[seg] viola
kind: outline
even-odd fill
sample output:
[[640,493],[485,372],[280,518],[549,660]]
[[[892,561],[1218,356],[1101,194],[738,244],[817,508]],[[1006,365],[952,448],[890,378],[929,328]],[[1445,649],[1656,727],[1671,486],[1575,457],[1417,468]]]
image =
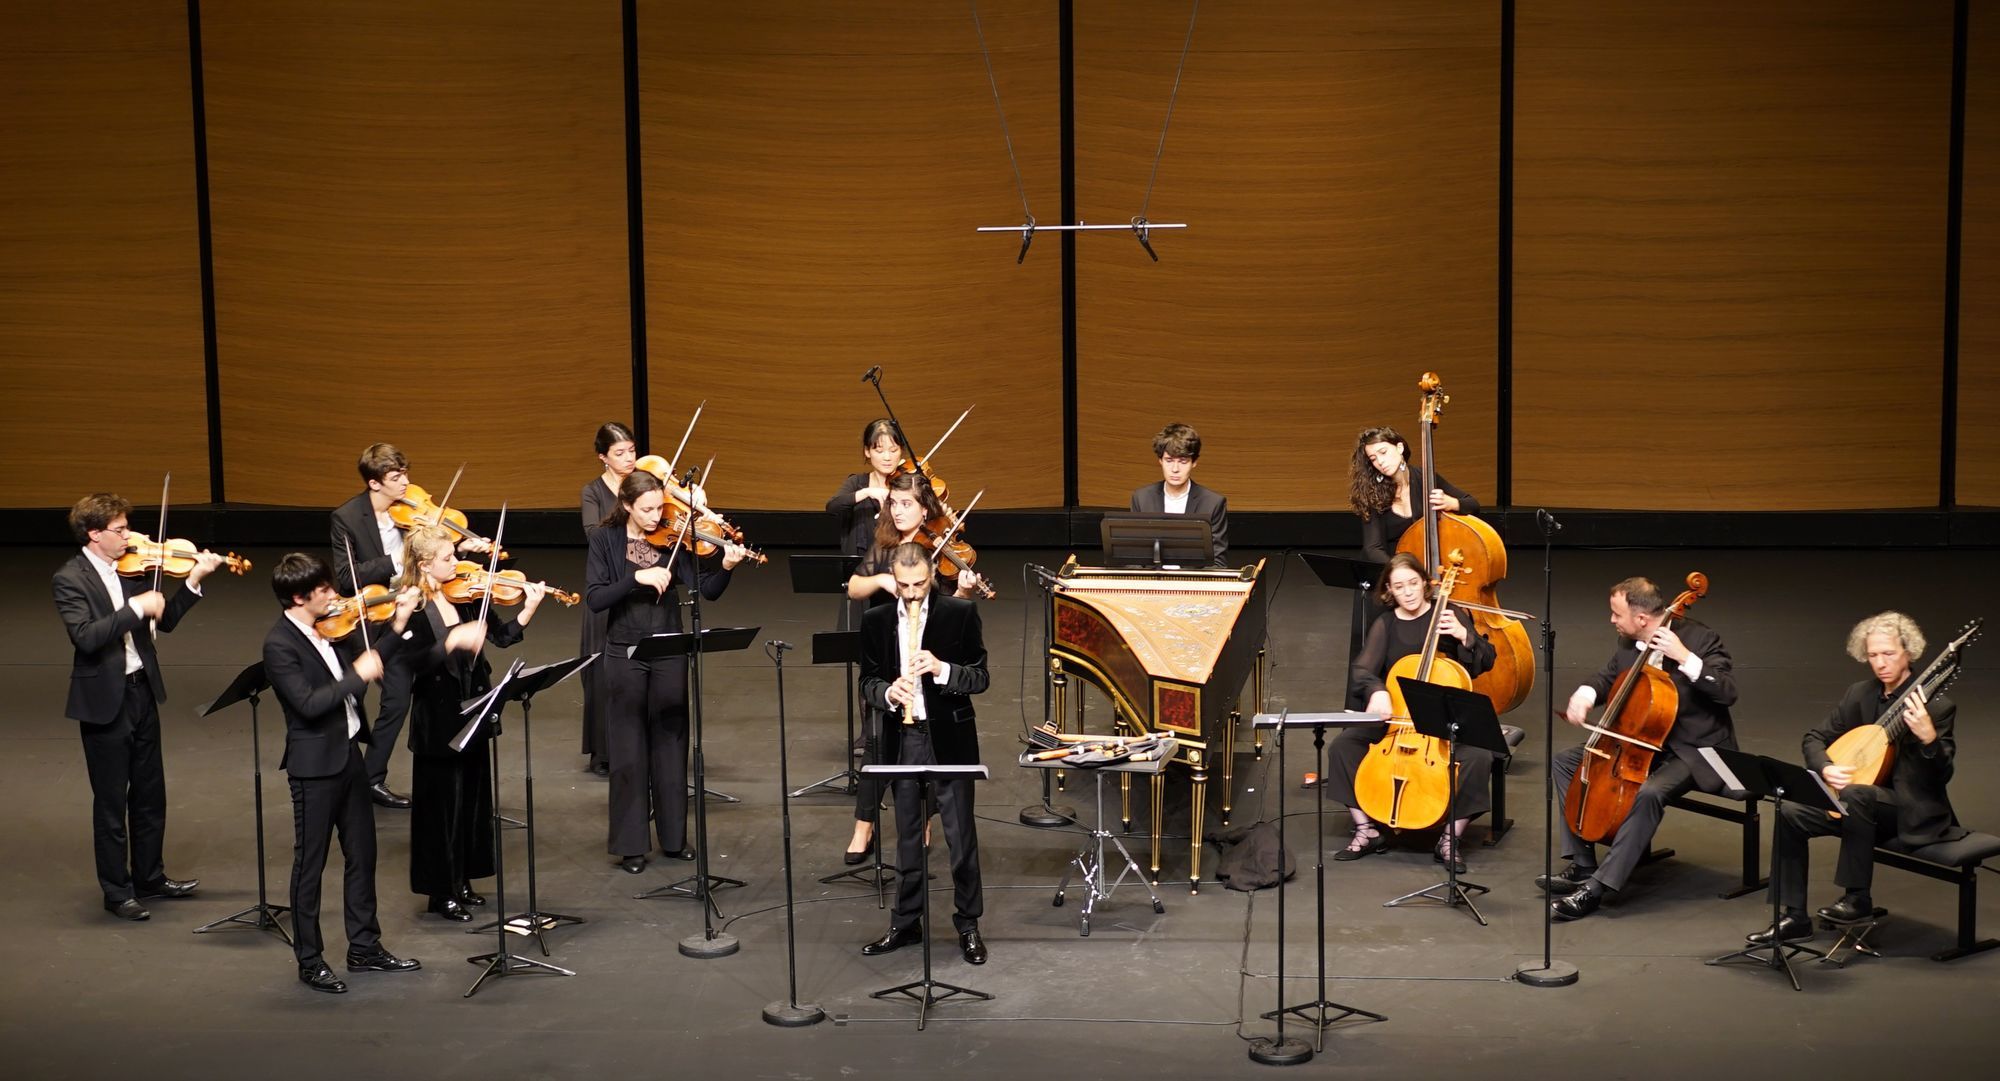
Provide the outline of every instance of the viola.
[[1391,707],[1390,732],[1373,744],[1357,769],[1354,785],[1358,805],[1373,819],[1395,829],[1424,829],[1444,818],[1455,783],[1449,742],[1417,732],[1412,724],[1402,686],[1403,680],[1417,680],[1467,690],[1474,683],[1464,666],[1452,658],[1438,655],[1442,617],[1464,570],[1464,552],[1454,549],[1438,582],[1422,651],[1399,658],[1386,674]]
[[[521,603],[525,596],[526,576],[519,570],[492,571],[471,561],[457,561],[453,578],[441,584],[440,592],[454,604],[477,600],[490,590],[493,604],[510,606]],[[542,583],[546,596],[566,606],[579,604],[580,596]]]
[[1507,551],[1496,531],[1481,519],[1468,515],[1441,513],[1431,506],[1430,495],[1436,488],[1432,434],[1449,398],[1437,373],[1425,372],[1418,383],[1423,397],[1419,420],[1422,456],[1421,490],[1413,478],[1410,495],[1413,504],[1420,504],[1423,511],[1398,542],[1397,551],[1409,553],[1424,561],[1426,567],[1437,568],[1440,550],[1461,550],[1467,557],[1460,585],[1472,617],[1473,631],[1486,638],[1496,649],[1494,667],[1472,681],[1472,687],[1490,699],[1497,713],[1504,714],[1518,707],[1527,697],[1534,683],[1534,654],[1525,627],[1500,609],[1496,585],[1507,577]]
[[[947,578],[957,579],[963,571],[971,571],[978,557],[974,548],[960,536],[954,536],[948,530],[941,532],[936,529],[941,518],[920,527],[912,540],[933,553],[938,574]],[[998,595],[989,582],[973,571],[976,582],[974,589],[985,599],[993,599]]]
[[[437,525],[453,537],[454,544],[469,540],[491,542],[469,529],[467,519],[463,512],[455,508],[440,507],[422,487],[411,482],[403,496],[389,506],[388,513],[399,528],[406,531],[420,525]],[[500,551],[499,559],[511,558],[506,551]]]
[[341,640],[354,632],[364,617],[371,624],[387,623],[395,614],[396,594],[385,585],[372,584],[361,588],[359,604],[353,596],[336,598],[329,606],[327,612],[315,621],[315,628],[321,636],[331,641]]
[[[117,574],[128,577],[154,574],[156,568],[169,577],[184,578],[191,573],[202,550],[187,539],[171,539],[157,542],[144,534],[128,531],[125,553],[115,563]],[[236,575],[243,575],[253,566],[250,560],[232,552],[223,557],[223,566]]]
[[[746,545],[743,532],[707,506],[704,495],[698,485],[693,490],[681,488],[671,476],[668,461],[656,455],[648,455],[639,459],[635,467],[646,471],[662,481],[664,486],[662,522],[644,538],[657,547],[671,547],[677,539],[685,536],[697,555],[705,557],[714,554],[724,544]],[[763,553],[746,548],[746,561],[762,565],[769,562]]]
[[[1565,796],[1563,812],[1565,822],[1578,837],[1590,842],[1606,841],[1623,823],[1640,789],[1652,773],[1653,754],[1662,752],[1678,712],[1678,690],[1668,673],[1656,665],[1662,651],[1642,646],[1635,665],[1620,676],[1596,724],[1586,726],[1592,734],[1584,742],[1584,755]],[[1708,579],[1698,571],[1687,575],[1687,588],[1666,611],[1666,622],[1679,618],[1708,591]]]

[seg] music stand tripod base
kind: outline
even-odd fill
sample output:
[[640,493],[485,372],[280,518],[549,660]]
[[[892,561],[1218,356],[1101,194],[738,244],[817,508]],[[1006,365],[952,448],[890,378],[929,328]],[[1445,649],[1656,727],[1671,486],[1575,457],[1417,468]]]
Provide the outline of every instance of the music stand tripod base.
[[242,928],[273,932],[288,945],[293,945],[293,940],[278,916],[291,911],[289,906],[271,904],[261,903],[237,913],[195,928],[192,933],[198,934]]
[[574,976],[576,972],[548,963],[510,953],[504,954],[495,952],[466,958],[470,964],[485,964],[485,969],[462,997],[471,998],[489,978],[520,974],[544,973],[553,975]]

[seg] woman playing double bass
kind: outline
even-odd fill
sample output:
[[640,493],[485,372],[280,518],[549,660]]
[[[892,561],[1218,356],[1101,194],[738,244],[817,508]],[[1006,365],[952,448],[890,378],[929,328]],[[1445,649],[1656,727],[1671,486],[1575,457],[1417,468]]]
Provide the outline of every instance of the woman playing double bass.
[[[1424,651],[1433,603],[1432,584],[1418,559],[1406,553],[1398,553],[1389,561],[1381,584],[1371,595],[1388,613],[1375,621],[1368,633],[1366,644],[1353,663],[1350,681],[1362,689],[1367,711],[1385,716],[1391,713],[1390,693],[1385,681],[1395,661]],[[1354,777],[1371,748],[1389,732],[1387,723],[1345,728],[1329,743],[1325,782],[1331,797],[1349,807],[1355,828],[1348,846],[1333,856],[1338,861],[1355,860],[1387,848],[1388,838],[1358,803]],[[1449,827],[1440,832],[1434,855],[1440,862],[1451,861],[1457,874],[1465,871],[1459,839],[1471,817],[1490,810],[1490,776],[1493,760],[1492,751],[1461,745],[1456,752],[1459,769]],[[1438,654],[1462,664],[1470,676],[1482,673],[1493,664],[1494,647],[1473,631],[1471,621],[1461,610],[1449,604],[1439,618]]]
[[[1423,516],[1423,506],[1414,501],[1413,489],[1421,486],[1412,482],[1421,472],[1412,469],[1407,441],[1391,426],[1367,428],[1358,434],[1350,465],[1350,504],[1363,521],[1363,552],[1370,561],[1387,563],[1405,531]],[[1474,514],[1481,508],[1478,499],[1435,474],[1436,485],[1427,497],[1431,506],[1444,513]]]

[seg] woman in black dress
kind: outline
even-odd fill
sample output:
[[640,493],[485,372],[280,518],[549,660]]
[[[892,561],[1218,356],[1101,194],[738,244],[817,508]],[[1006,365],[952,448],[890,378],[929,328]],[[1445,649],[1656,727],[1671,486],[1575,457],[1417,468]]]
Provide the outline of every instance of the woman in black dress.
[[[689,546],[657,547],[644,538],[659,526],[664,514],[664,484],[651,473],[635,469],[621,481],[617,506],[589,539],[585,600],[590,611],[605,613],[607,643],[599,663],[604,694],[604,751],[609,761],[609,828],[607,849],[629,873],[638,874],[646,867],[650,818],[663,855],[689,861],[695,855],[686,835],[688,742],[687,659],[646,661],[629,658],[626,648],[654,635],[681,631],[678,582],[695,580],[697,559]],[[731,570],[746,556],[744,549],[730,544],[699,569],[701,597],[714,601],[727,589]]]
[[485,903],[469,882],[494,874],[493,792],[487,750],[491,727],[485,725],[461,751],[450,745],[463,726],[462,703],[489,690],[491,669],[481,650],[487,642],[501,649],[518,643],[545,595],[540,583],[527,583],[515,622],[492,620],[479,621],[480,602],[455,605],[441,594],[441,585],[454,580],[458,558],[451,535],[438,527],[417,527],[406,533],[401,588],[423,591],[424,610],[408,618],[406,643],[393,662],[406,667],[410,676],[409,746],[412,753],[410,885],[413,892],[429,899],[428,911],[458,922],[473,918],[467,907]]
[[[1422,652],[1432,610],[1432,585],[1419,560],[1405,552],[1392,557],[1373,596],[1387,612],[1369,628],[1366,644],[1352,664],[1351,681],[1362,689],[1366,711],[1388,717],[1392,707],[1386,680],[1391,667],[1401,658]],[[1351,841],[1334,859],[1343,861],[1358,859],[1387,847],[1387,838],[1357,803],[1354,777],[1370,747],[1389,732],[1387,723],[1345,728],[1328,746],[1325,782],[1330,796],[1348,806],[1355,827]],[[1440,833],[1435,854],[1440,862],[1450,861],[1459,874],[1465,869],[1459,839],[1472,816],[1490,810],[1491,751],[1460,744],[1455,750],[1459,768],[1454,805],[1447,814],[1451,821]],[[1475,677],[1493,667],[1495,648],[1475,631],[1470,616],[1453,605],[1441,615],[1438,654],[1461,663]]]
[[[1421,470],[1410,463],[1407,442],[1393,427],[1368,428],[1359,433],[1350,463],[1350,504],[1363,521],[1363,549],[1365,557],[1377,563],[1387,563],[1406,529],[1422,517],[1422,507],[1412,501],[1413,478],[1421,477]],[[1473,496],[1451,484],[1442,475],[1433,474],[1437,487],[1429,494],[1429,504],[1444,513],[1475,514],[1481,506]]]
[[892,422],[885,418],[873,420],[865,426],[861,437],[865,472],[850,474],[826,504],[827,511],[834,516],[842,541],[842,553],[865,557],[873,541],[878,511],[903,458],[903,451],[896,439]]
[[[604,471],[583,487],[581,494],[581,517],[586,540],[617,507],[619,486],[633,470],[637,460],[636,443],[632,433],[621,423],[607,422],[597,430],[594,447]],[[604,694],[597,664],[586,667],[581,675],[583,690],[582,753],[588,756],[588,769],[599,777],[609,774],[603,736]],[[579,657],[603,652],[606,622],[604,613],[587,609],[583,616]]]

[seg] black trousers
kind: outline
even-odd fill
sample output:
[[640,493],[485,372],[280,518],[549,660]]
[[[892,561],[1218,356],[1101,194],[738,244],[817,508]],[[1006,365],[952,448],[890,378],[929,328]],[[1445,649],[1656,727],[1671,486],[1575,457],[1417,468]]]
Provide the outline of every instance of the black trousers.
[[412,753],[410,888],[414,894],[434,898],[449,897],[472,879],[490,877],[494,872],[494,796],[489,762],[490,740],[478,739],[469,744],[464,752]]
[[[953,926],[961,932],[975,928],[984,908],[974,812],[973,782],[967,778],[936,782],[933,798],[949,851],[954,900]],[[927,879],[924,838],[925,821],[922,781],[898,780],[893,785],[898,833],[897,846],[898,887],[892,921],[894,930],[912,926],[920,922]],[[937,761],[926,730],[919,726],[903,730],[898,765],[934,765]]]
[[605,691],[604,751],[609,764],[609,826],[607,852],[620,856],[642,855],[650,850],[648,823],[651,818],[662,851],[677,851],[686,848],[688,741],[689,724],[685,661],[639,662],[625,656],[621,647],[613,644],[600,663]]
[[[1342,729],[1326,746],[1327,759],[1321,782],[1327,787],[1327,796],[1351,808],[1357,806],[1354,785],[1356,773],[1372,745],[1386,736],[1389,726],[1384,723]],[[1495,755],[1486,749],[1460,745],[1456,750],[1458,773],[1452,807],[1446,817],[1448,821],[1491,811],[1491,776]]]
[[[1655,768],[1634,799],[1626,819],[1615,832],[1603,862],[1598,863],[1595,846],[1576,837],[1566,821],[1559,824],[1563,855],[1581,865],[1598,867],[1592,877],[1601,885],[1614,890],[1621,889],[1646,854],[1669,801],[1698,787],[1713,795],[1721,791],[1719,779],[1713,786],[1698,785],[1691,766],[1670,751],[1655,755]],[[1558,810],[1585,752],[1580,744],[1558,752],[1552,765]]]
[[[583,708],[581,730],[581,752],[587,756],[591,765],[606,761],[605,742],[603,728],[606,709],[605,690],[601,680],[603,664],[591,664],[579,674],[583,692]],[[607,646],[607,613],[585,612],[582,622],[580,655],[605,652]]]
[[167,809],[159,714],[143,670],[127,677],[124,696],[114,721],[105,725],[79,724],[86,768],[93,795],[92,830],[96,873],[105,901],[115,904],[135,897],[136,887],[156,885],[164,878],[163,845]]
[[1896,835],[1899,805],[1892,789],[1870,785],[1850,785],[1838,794],[1845,814],[1836,820],[1823,811],[1790,802],[1781,804],[1774,844],[1772,881],[1780,905],[1797,911],[1805,909],[1809,862],[1808,841],[1814,837],[1839,834],[1841,840],[1834,881],[1846,891],[1865,892],[1871,889],[1875,846]]
[[349,758],[341,774],[322,778],[289,778],[294,817],[295,833],[289,903],[293,910],[295,956],[302,967],[322,960],[323,946],[319,920],[322,879],[332,837],[337,830],[344,862],[343,907],[349,953],[366,953],[378,947],[381,935],[377,917],[375,880],[376,846],[373,812],[363,755],[351,741]]
[[386,784],[389,762],[410,709],[412,674],[406,665],[386,665],[380,683],[380,703],[372,728],[372,736],[365,757],[367,779],[370,785]]
[[[855,816],[858,821],[877,822],[885,787],[879,776],[863,773],[856,784]],[[880,731],[886,719],[881,712],[864,703],[860,706],[864,737],[862,765],[880,763]],[[899,719],[892,723],[901,723]]]

